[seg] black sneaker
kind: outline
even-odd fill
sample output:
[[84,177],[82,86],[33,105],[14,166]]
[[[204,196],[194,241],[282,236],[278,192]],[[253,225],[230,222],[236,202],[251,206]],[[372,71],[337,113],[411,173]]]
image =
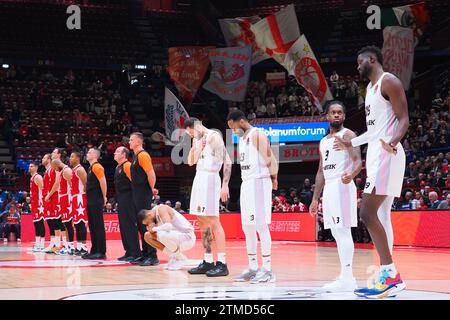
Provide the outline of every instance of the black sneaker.
[[83,248],[80,250],[79,251],[79,256],[83,257],[84,256],[88,254],[89,254],[89,252]]
[[122,256],[116,259],[119,261],[125,261],[127,257],[125,254],[124,256]]
[[138,265],[147,258],[141,256],[139,257],[138,257],[135,259],[129,262],[131,263],[129,264]]
[[141,266],[156,266],[160,263],[158,258],[152,257],[147,257],[138,264]]
[[206,276],[211,277],[216,277],[227,276],[229,275],[229,271],[226,264],[221,263],[223,262],[217,261],[215,267],[210,270],[206,272]]
[[207,272],[215,267],[214,263],[207,263],[204,259],[198,266],[192,269],[188,270],[188,273],[191,274],[206,274]]
[[74,249],[72,254],[75,256],[79,256],[80,255],[80,251],[78,249]]

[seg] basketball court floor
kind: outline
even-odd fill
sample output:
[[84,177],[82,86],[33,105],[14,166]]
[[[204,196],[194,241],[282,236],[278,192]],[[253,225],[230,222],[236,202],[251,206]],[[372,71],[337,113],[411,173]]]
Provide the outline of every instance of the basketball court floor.
[[[30,242],[19,245],[15,243],[0,245],[0,299],[46,299],[93,300],[102,299],[111,300],[120,299],[145,300],[163,299],[167,300],[222,299],[319,299],[323,300],[346,299],[359,299],[351,293],[345,294],[324,293],[320,288],[323,284],[332,280],[339,274],[339,262],[336,248],[331,244],[324,245],[313,243],[273,242],[272,265],[277,278],[275,283],[253,285],[233,283],[233,277],[240,273],[247,265],[247,260],[244,241],[227,241],[227,260],[230,271],[229,277],[211,278],[201,275],[188,275],[187,269],[199,263],[202,256],[201,242],[197,242],[195,249],[187,253],[190,265],[179,271],[168,271],[164,269],[167,259],[163,254],[159,254],[161,265],[154,267],[142,267],[120,262],[114,259],[123,254],[121,242],[109,240],[108,245],[108,261],[87,261],[78,257],[53,255],[29,252]],[[450,300],[450,249],[395,247],[394,257],[398,269],[408,288],[393,299],[427,299]],[[377,275],[378,256],[370,246],[361,245],[356,248],[354,262],[354,272],[360,286],[364,285],[368,279]]]

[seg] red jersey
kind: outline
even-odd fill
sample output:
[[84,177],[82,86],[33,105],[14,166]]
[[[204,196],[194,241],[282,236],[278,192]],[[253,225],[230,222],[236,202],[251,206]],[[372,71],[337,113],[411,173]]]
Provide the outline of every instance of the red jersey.
[[75,167],[72,170],[71,189],[71,194],[74,195],[81,194],[85,194],[85,191],[84,186],[82,182],[78,176],[77,173],[78,168],[82,166],[80,164]]
[[[44,198],[51,190],[56,180],[56,171],[52,168],[48,168],[50,169],[47,169],[45,174],[44,177],[44,183],[43,192]],[[58,194],[56,191],[51,197],[50,201],[52,201],[57,203],[58,201]]]
[[35,181],[35,178],[40,175],[37,173],[36,173],[31,177],[30,182],[30,192],[31,206],[34,207],[36,206],[37,207],[41,204],[43,203],[43,190],[40,190],[38,186]]
[[69,166],[65,166],[61,171],[59,174],[61,175],[60,180],[60,184],[58,194],[59,192],[59,196],[64,196],[62,195],[70,194],[70,186],[69,181],[64,178],[63,173],[63,171]]

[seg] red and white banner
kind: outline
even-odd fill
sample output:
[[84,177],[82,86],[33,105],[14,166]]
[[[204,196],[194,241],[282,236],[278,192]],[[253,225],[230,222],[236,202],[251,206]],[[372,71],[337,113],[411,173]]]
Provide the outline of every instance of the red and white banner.
[[414,29],[395,26],[390,26],[383,29],[383,35],[384,41],[382,50],[383,58],[383,69],[397,76],[401,81],[405,90],[409,89],[413,68],[415,44],[414,43]]
[[[320,156],[319,143],[307,143],[303,144],[279,145],[278,148],[278,153],[275,149],[273,153],[278,154],[278,162],[282,163],[303,162],[311,162],[320,160]],[[276,146],[272,146],[273,150]]]
[[169,64],[167,70],[175,84],[178,90],[180,95],[186,103],[191,103],[194,98],[197,91],[202,82],[210,62],[208,54],[210,49],[215,47],[173,47],[168,49],[169,59]]
[[255,35],[251,29],[251,25],[261,20],[260,16],[253,16],[249,17],[244,17],[228,19],[219,19],[219,23],[221,28],[224,35],[225,40],[228,47],[247,46],[251,46],[252,50],[252,64],[255,64],[266,59],[271,58],[256,44]]
[[277,62],[282,63],[285,55],[293,44],[300,36],[300,31],[294,5],[290,4],[273,15],[268,16],[261,20],[251,26],[251,29],[254,33],[257,46],[265,51],[265,53],[274,58]]
[[183,125],[185,120],[186,120],[190,117],[184,107],[174,94],[167,88],[165,88],[164,112],[165,116],[165,124],[166,136],[172,141],[178,141],[184,131]]
[[280,86],[285,86],[286,84],[286,76],[285,72],[269,72],[271,73],[266,73],[266,81],[269,85],[273,87]]
[[328,100],[332,100],[332,95],[328,87],[324,74],[304,34],[291,46],[291,47],[287,53],[285,59],[282,64],[288,71],[290,75],[294,75],[298,83],[304,87],[310,94],[319,110],[322,111],[322,105]]

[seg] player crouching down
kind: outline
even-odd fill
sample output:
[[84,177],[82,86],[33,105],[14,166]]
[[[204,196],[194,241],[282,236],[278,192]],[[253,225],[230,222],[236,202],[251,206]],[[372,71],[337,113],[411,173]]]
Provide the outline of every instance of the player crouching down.
[[193,248],[195,244],[196,238],[192,224],[183,216],[178,212],[172,208],[166,205],[159,205],[149,210],[143,209],[138,214],[138,218],[141,223],[147,226],[147,231],[145,234],[145,241],[153,247],[160,250],[169,256],[169,261],[166,267],[169,270],[180,270],[186,263],[187,259],[182,253]]

